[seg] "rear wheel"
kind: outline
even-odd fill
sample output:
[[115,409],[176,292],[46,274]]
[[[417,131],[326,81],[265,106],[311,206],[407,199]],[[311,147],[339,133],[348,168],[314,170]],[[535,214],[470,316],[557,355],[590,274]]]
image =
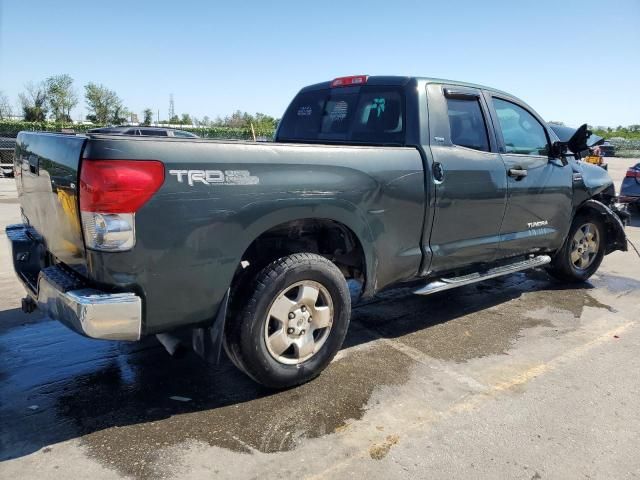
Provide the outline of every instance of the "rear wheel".
[[319,255],[303,253],[286,256],[271,263],[256,275],[248,288],[244,289],[245,297],[235,301],[241,304],[237,318],[229,319],[225,337],[225,347],[229,356],[235,364],[257,382],[272,388],[285,388],[303,383],[315,377],[324,369],[339,350],[346,334],[350,317],[350,294],[344,277],[339,269],[330,261]]
[[567,238],[563,246],[556,254],[548,270],[551,275],[561,280],[569,282],[580,282],[585,281],[596,272],[600,265],[604,256],[605,240],[605,230],[602,221],[595,216],[579,215],[574,218]]

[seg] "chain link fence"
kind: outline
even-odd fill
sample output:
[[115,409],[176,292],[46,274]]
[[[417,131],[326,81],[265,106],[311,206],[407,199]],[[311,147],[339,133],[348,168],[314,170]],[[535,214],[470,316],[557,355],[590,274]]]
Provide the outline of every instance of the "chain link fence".
[[15,138],[18,133],[0,131],[0,176],[11,176],[13,172],[13,159],[16,142]]

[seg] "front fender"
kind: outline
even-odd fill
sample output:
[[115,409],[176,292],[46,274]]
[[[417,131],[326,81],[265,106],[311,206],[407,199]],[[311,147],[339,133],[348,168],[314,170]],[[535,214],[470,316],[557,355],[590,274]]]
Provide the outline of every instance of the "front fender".
[[605,224],[606,228],[606,238],[605,255],[617,250],[623,251],[627,251],[628,247],[627,242],[627,236],[622,222],[618,216],[608,207],[601,202],[593,199],[589,199],[581,204],[577,211],[579,213],[586,211],[590,211],[601,217]]

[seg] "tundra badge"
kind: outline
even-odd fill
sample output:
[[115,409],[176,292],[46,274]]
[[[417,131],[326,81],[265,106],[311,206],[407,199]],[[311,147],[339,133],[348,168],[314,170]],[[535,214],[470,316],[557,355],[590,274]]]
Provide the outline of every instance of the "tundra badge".
[[543,220],[539,221],[531,222],[527,223],[528,228],[534,228],[548,225],[548,221],[546,220]]

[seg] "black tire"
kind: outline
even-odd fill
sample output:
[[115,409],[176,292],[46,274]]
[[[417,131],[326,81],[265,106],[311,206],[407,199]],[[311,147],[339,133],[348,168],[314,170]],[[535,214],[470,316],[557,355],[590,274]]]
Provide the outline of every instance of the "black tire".
[[[300,253],[283,257],[271,263],[264,268],[246,285],[241,288],[243,299],[235,295],[234,301],[236,314],[227,319],[224,347],[229,357],[236,366],[257,382],[265,386],[276,389],[287,388],[304,383],[318,376],[327,366],[342,346],[349,325],[351,310],[350,294],[345,278],[337,266],[322,256],[308,253]],[[289,288],[294,288],[300,282],[311,282],[321,285],[324,289],[322,295],[329,295],[333,310],[332,322],[322,344],[311,357],[296,364],[286,364],[276,359],[267,346],[267,331],[269,327],[266,323],[273,320],[269,313],[274,302]]]
[[[587,280],[596,272],[600,265],[604,256],[604,252],[606,241],[606,229],[601,219],[594,215],[580,214],[575,217],[573,221],[567,237],[561,249],[555,254],[551,263],[547,268],[548,273],[555,278],[562,281],[574,283],[583,282]],[[580,268],[572,261],[571,257],[574,246],[574,237],[577,231],[587,224],[591,224],[597,229],[598,241],[597,251],[588,265],[584,268]]]

